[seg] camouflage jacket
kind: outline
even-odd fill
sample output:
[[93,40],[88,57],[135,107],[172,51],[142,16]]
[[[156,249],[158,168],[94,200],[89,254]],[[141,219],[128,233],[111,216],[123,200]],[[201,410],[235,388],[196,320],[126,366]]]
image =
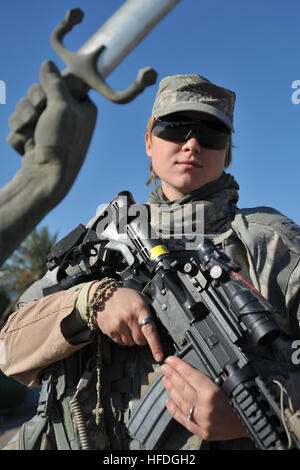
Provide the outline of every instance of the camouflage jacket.
[[[300,378],[299,365],[293,361],[293,341],[299,337],[300,304],[299,299],[300,281],[300,229],[293,221],[271,208],[240,209],[236,208],[237,196],[237,187],[227,178],[227,188],[222,184],[222,191],[213,191],[205,196],[205,207],[209,209],[205,234],[213,239],[229,256],[240,264],[243,276],[273,304],[277,311],[276,319],[281,327],[282,335],[272,346],[266,357],[261,357],[261,351],[257,351],[262,374],[271,378],[279,377],[291,396],[295,409],[300,408]],[[132,410],[161,367],[154,363],[147,347],[138,347],[122,348],[106,338],[102,343],[102,395],[103,417],[101,427],[95,427],[95,420],[92,412],[95,407],[95,377],[90,382],[90,386],[83,390],[80,398],[92,443],[92,448],[101,449],[132,449],[141,448],[140,444],[131,440],[126,429],[126,424]],[[253,449],[253,445],[249,439],[239,439],[221,442],[203,442],[195,436],[188,437],[182,429],[170,436],[166,449]],[[74,375],[74,380],[69,377],[63,381],[59,393],[64,406],[64,416],[71,415],[66,408],[82,370]],[[83,363],[81,351],[70,354],[81,348],[78,343],[72,348],[68,339],[63,346],[60,342],[60,349],[65,348],[64,355],[73,359],[64,359],[65,374],[75,370],[70,365],[72,361]],[[0,335],[3,341],[13,341],[15,316]],[[68,419],[69,424],[68,428],[76,449],[75,430],[72,419]],[[46,367],[57,359],[49,347],[48,362],[39,366]],[[182,249],[182,244],[170,243],[172,249]],[[83,343],[82,350],[90,351],[91,346]],[[166,350],[170,347],[168,340],[164,339]],[[51,338],[53,344],[56,334],[52,334]],[[152,203],[161,202],[154,199]],[[8,338],[12,332],[12,340]],[[199,197],[195,198],[199,204]],[[5,371],[9,373],[9,366]],[[21,308],[18,315],[22,314]],[[59,322],[54,327],[58,328]]]

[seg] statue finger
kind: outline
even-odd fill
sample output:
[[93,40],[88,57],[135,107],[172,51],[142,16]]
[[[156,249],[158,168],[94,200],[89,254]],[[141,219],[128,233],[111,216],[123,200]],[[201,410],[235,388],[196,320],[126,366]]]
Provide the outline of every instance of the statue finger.
[[22,130],[26,126],[34,124],[38,118],[40,114],[38,110],[36,109],[28,98],[23,98],[16,104],[16,111],[10,116],[9,121],[9,126],[13,132],[18,132]]
[[44,61],[41,67],[40,72],[40,76],[41,84],[47,96],[47,100],[55,102],[55,101],[64,102],[69,102],[72,98],[67,86],[66,81],[64,80],[55,64],[51,61]]
[[28,90],[28,97],[35,108],[39,110],[40,111],[44,109],[45,109],[47,100],[46,95],[40,83],[36,83],[32,85],[31,85],[29,89]]
[[20,155],[24,155],[25,151],[26,136],[13,132],[11,132],[6,138],[6,140],[10,146],[16,150]]
[[28,140],[32,141],[34,133],[34,126],[31,126],[27,125],[29,126],[24,126],[21,131],[17,132],[11,132],[6,138],[7,143],[13,148],[21,155],[24,155],[25,151],[28,149],[27,144]]

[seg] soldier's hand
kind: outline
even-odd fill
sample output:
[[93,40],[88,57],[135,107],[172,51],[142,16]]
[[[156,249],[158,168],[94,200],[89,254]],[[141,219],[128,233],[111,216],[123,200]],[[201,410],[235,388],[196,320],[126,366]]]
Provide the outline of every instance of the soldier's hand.
[[227,397],[223,391],[206,376],[179,358],[171,356],[166,361],[162,368],[164,375],[162,381],[170,396],[166,403],[168,409],[173,417],[190,431],[205,440],[226,440],[249,436],[246,430],[230,405]]
[[17,103],[15,112],[10,117],[9,124],[12,132],[7,138],[8,143],[23,156],[22,165],[31,172],[38,171],[39,167],[49,166],[49,180],[45,181],[45,186],[54,187],[59,190],[52,195],[60,200],[72,185],[83,163],[92,135],[96,121],[97,109],[87,95],[82,101],[78,101],[72,97],[66,83],[53,62],[47,61],[41,65],[40,76],[41,83],[32,85],[28,91],[28,96],[22,99]]
[[[151,314],[147,305],[147,298],[140,293],[132,289],[120,287],[121,288],[114,288],[105,296],[105,300],[99,308],[96,318],[97,323],[102,332],[119,344],[128,346],[137,345],[145,345],[148,343],[155,361],[159,362],[163,360],[163,352],[158,332],[154,321],[149,321],[140,328],[140,323],[146,318],[151,318]],[[90,295],[93,295],[93,290],[91,289]]]

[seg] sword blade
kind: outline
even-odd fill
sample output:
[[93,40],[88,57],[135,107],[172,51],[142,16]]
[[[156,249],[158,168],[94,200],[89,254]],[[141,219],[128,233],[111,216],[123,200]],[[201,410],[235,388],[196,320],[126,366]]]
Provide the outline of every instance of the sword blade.
[[106,47],[100,55],[97,62],[97,69],[104,78],[108,76],[118,65],[142,40],[181,0],[127,0],[110,18],[77,52],[86,53],[92,52],[102,45]]

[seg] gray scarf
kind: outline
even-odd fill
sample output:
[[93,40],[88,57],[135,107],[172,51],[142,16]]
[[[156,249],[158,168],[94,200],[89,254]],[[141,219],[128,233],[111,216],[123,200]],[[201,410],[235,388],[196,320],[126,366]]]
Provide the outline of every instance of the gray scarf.
[[[176,211],[182,209],[182,206],[187,206],[190,212],[195,213],[197,205],[201,205],[204,212],[204,233],[220,233],[228,230],[233,219],[236,209],[236,205],[239,198],[238,194],[239,186],[231,174],[223,172],[220,178],[214,181],[208,183],[183,198],[172,201],[168,201],[163,194],[161,186],[156,187],[150,194],[148,205],[155,204],[158,209],[162,213],[171,213],[176,214]],[[161,227],[156,231],[161,232]],[[177,218],[175,214],[174,220]]]

